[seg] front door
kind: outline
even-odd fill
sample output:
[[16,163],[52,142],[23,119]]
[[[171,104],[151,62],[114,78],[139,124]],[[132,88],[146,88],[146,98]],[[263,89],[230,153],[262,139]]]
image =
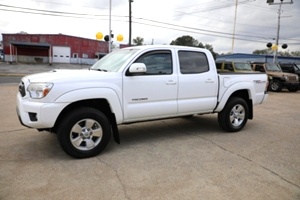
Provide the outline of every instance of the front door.
[[153,51],[147,52],[137,58],[133,63],[144,63],[148,69],[145,73],[137,74],[130,74],[127,70],[123,80],[123,94],[124,118],[125,122],[129,122],[147,120],[161,117],[161,118],[173,116],[177,114],[177,98],[178,82],[176,73],[174,73],[172,52],[169,50],[157,50]]

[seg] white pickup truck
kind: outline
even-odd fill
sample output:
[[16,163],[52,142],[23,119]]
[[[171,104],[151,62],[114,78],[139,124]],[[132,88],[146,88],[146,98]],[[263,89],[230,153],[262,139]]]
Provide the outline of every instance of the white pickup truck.
[[253,105],[262,103],[268,98],[267,89],[268,83],[266,74],[254,72],[245,74],[239,73],[232,73],[218,74],[212,54],[207,50],[199,48],[165,45],[155,46],[143,46],[131,47],[117,50],[107,55],[88,69],[76,70],[54,70],[44,73],[29,75],[22,78],[17,96],[17,112],[21,123],[25,126],[43,131],[49,131],[57,134],[58,140],[63,150],[72,157],[83,158],[94,156],[100,153],[108,144],[112,134],[117,144],[119,141],[118,125],[143,121],[203,114],[218,113],[218,120],[220,127],[226,131],[232,132],[241,130],[249,119],[253,119]]

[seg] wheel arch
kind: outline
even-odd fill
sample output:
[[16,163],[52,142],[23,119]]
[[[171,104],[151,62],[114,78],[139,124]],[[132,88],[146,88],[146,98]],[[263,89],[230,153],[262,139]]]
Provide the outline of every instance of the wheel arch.
[[120,143],[119,139],[119,135],[117,125],[116,118],[115,114],[111,110],[109,102],[105,99],[88,99],[86,100],[82,100],[74,102],[65,107],[61,112],[56,120],[53,129],[52,127],[52,132],[56,133],[60,124],[60,123],[66,115],[72,111],[81,107],[89,107],[97,109],[97,110],[102,112],[106,115],[109,120],[110,121],[113,132],[113,134],[114,138],[117,143]]
[[248,106],[249,112],[248,119],[253,119],[253,105],[252,98],[250,98],[250,95],[248,90],[241,90],[234,92],[230,97],[230,98],[233,97],[239,97],[245,100]]
[[248,106],[249,111],[248,118],[249,119],[253,119],[253,104],[250,90],[244,89],[241,90],[238,90],[234,92],[230,95],[228,97],[225,102],[225,99],[224,98],[223,104],[219,104],[216,110],[217,111],[221,111],[232,97],[239,97],[245,100]]

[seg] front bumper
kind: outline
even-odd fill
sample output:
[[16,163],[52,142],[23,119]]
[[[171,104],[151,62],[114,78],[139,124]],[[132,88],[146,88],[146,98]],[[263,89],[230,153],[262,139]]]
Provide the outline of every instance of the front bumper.
[[27,98],[22,98],[22,97],[19,92],[17,95],[17,113],[21,124],[27,127],[34,128],[38,129],[51,128],[53,127],[56,121],[56,120],[61,112],[68,104],[69,103],[43,103],[34,101],[30,101],[32,100]]
[[299,87],[299,82],[283,82],[283,86],[288,87]]

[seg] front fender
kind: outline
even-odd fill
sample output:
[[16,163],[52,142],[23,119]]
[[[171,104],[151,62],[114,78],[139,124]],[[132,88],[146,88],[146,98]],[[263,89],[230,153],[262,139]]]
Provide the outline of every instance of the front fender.
[[60,96],[54,101],[57,103],[72,103],[78,101],[86,100],[91,99],[106,99],[110,106],[111,111],[115,114],[117,124],[123,121],[122,103],[117,93],[113,90],[109,88],[86,88],[82,89],[79,89],[67,92]]

